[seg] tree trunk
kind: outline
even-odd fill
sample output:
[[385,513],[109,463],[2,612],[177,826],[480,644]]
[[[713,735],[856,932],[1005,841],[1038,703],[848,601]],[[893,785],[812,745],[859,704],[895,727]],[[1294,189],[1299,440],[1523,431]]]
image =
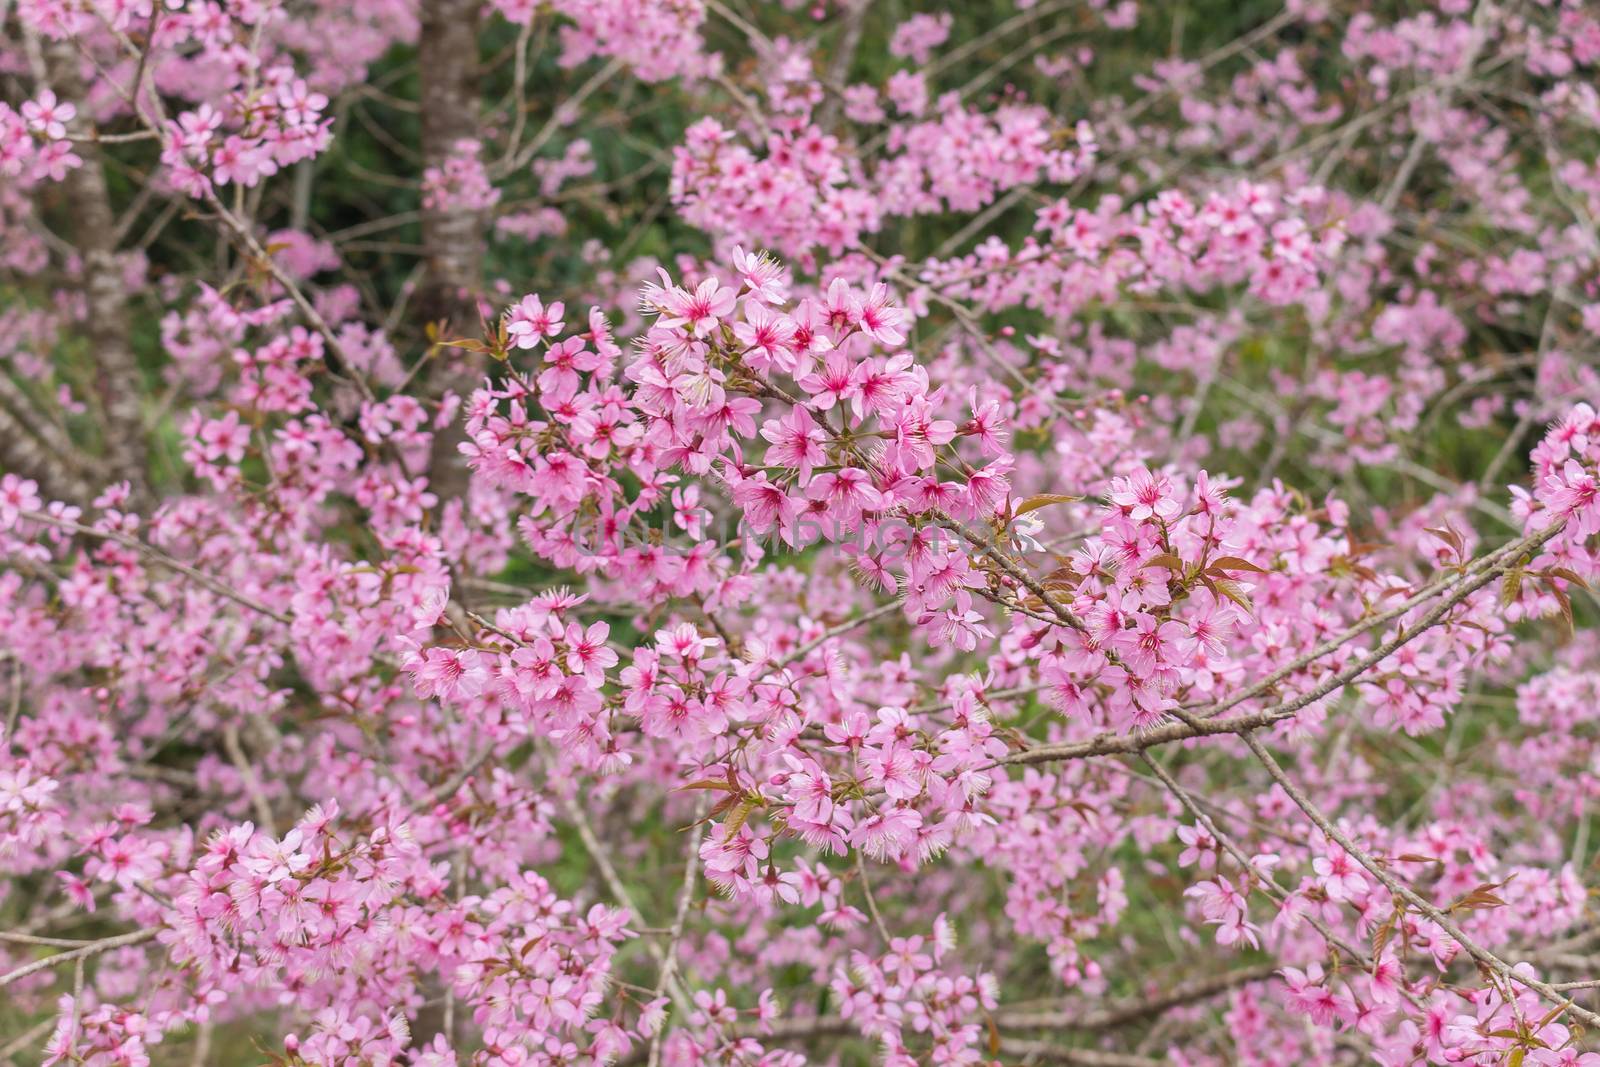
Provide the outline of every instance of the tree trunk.
[[[477,81],[481,0],[423,0],[418,60],[419,64],[422,150],[424,167],[444,167],[461,139],[476,139],[479,133]],[[476,302],[484,253],[483,220],[477,211],[450,208],[426,211],[422,223],[425,271],[414,309],[422,324],[444,322],[442,338],[475,336],[479,319]],[[436,434],[430,467],[430,486],[443,504],[465,492],[468,471],[456,448],[464,438],[458,422]],[[481,372],[481,362],[454,349],[437,354],[428,379],[435,393],[469,390]]]
[[[443,167],[452,155],[458,140],[478,138],[479,126],[477,90],[478,44],[481,0],[424,0],[419,50],[422,152],[424,167]],[[426,271],[416,311],[428,322],[445,320],[458,335],[477,326],[475,303],[484,248],[480,213],[457,209],[427,211],[421,223]]]
[[[99,149],[92,141],[80,141],[74,149],[84,163],[67,174],[63,187],[74,243],[82,257],[82,285],[88,313],[84,331],[96,366],[95,391],[104,439],[105,459],[110,480],[128,479],[137,499],[147,496],[147,449],[140,400],[144,393],[131,343],[124,277],[116,255],[115,222]],[[76,45],[70,40],[50,43],[47,54],[51,77],[59,99],[74,103],[80,110],[70,129],[73,136],[93,137],[93,125],[82,102],[85,96]]]

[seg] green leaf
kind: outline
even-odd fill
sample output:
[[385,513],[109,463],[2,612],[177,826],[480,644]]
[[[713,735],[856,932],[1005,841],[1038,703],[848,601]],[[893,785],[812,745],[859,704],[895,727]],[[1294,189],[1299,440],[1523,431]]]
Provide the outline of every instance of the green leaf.
[[1501,588],[1500,605],[1503,608],[1510,606],[1520,597],[1523,579],[1523,573],[1520,569],[1507,572],[1503,579]]
[[1204,584],[1215,593],[1225,597],[1239,606],[1253,616],[1253,605],[1248,597],[1236,583],[1227,579],[1212,578],[1208,576],[1203,576]]
[[739,831],[748,819],[750,815],[758,806],[755,802],[747,799],[742,801],[733,809],[733,813],[723,827],[723,841],[731,840]]

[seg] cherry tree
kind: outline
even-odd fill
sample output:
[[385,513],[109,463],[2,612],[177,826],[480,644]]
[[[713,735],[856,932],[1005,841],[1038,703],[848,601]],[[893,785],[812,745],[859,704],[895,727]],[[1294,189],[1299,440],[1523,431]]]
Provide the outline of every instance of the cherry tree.
[[1284,7],[1057,0],[938,7],[869,0],[359,0],[353,3],[16,0],[0,24],[0,990],[0,1063],[390,1065],[1162,1064],[1600,1065],[1600,947],[1589,802],[1600,795],[1600,598],[1600,12],[1584,0],[1290,0]]

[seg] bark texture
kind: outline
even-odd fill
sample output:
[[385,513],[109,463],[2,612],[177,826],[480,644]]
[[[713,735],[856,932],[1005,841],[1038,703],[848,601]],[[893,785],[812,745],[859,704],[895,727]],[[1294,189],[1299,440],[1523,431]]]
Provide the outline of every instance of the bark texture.
[[71,41],[52,42],[46,51],[50,74],[59,98],[76,104],[79,112],[69,131],[80,140],[74,149],[84,164],[69,172],[63,187],[72,239],[82,258],[81,286],[89,314],[84,331],[96,368],[95,395],[104,441],[106,481],[129,480],[137,497],[147,494],[147,444],[140,399],[143,395],[136,358],[131,346],[126,284],[116,253],[116,224],[99,149],[93,141],[94,131],[84,106],[85,90],[76,47]]
[[[424,167],[444,167],[461,139],[478,137],[478,41],[482,0],[423,0],[418,54],[420,89],[422,154]],[[425,272],[414,307],[422,324],[444,322],[445,337],[472,336],[479,326],[476,302],[484,253],[483,222],[480,212],[457,209],[425,211],[422,223]],[[457,447],[464,438],[457,421],[436,434],[430,466],[430,485],[443,504],[465,492],[467,472]],[[429,377],[435,395],[451,390],[468,391],[481,373],[481,361],[461,356],[459,349],[433,355],[437,361]]]
[[[481,14],[481,0],[424,0],[418,54],[420,86],[422,152],[425,167],[442,167],[449,160],[458,141],[478,137],[478,36]],[[447,209],[426,212],[421,225],[426,269],[416,312],[426,321],[446,320],[453,331],[470,331],[478,324],[473,298],[478,289],[484,246],[481,215],[474,211]]]

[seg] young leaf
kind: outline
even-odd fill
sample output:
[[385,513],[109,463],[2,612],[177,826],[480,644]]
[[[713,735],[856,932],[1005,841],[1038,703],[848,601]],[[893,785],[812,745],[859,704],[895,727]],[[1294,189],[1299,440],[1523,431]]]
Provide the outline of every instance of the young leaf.
[[1053,504],[1069,502],[1081,501],[1084,497],[1070,494],[1040,494],[1025,499],[1017,507],[1014,513],[1014,517],[1019,517],[1030,512]]
[[1506,902],[1493,891],[1507,883],[1482,883],[1453,902],[1445,909],[1448,914],[1458,911],[1483,910],[1506,906]]
[[1464,541],[1460,534],[1453,529],[1448,528],[1427,528],[1426,532],[1434,535],[1447,544],[1459,559],[1466,556]]
[[1589,584],[1580,576],[1569,568],[1563,567],[1550,567],[1541,572],[1543,576],[1549,578],[1558,578],[1577,585],[1586,590],[1590,588]]
[[1221,572],[1232,571],[1245,571],[1262,574],[1270,573],[1255,564],[1238,557],[1230,556],[1224,556],[1212,560],[1209,565],[1208,570]]

